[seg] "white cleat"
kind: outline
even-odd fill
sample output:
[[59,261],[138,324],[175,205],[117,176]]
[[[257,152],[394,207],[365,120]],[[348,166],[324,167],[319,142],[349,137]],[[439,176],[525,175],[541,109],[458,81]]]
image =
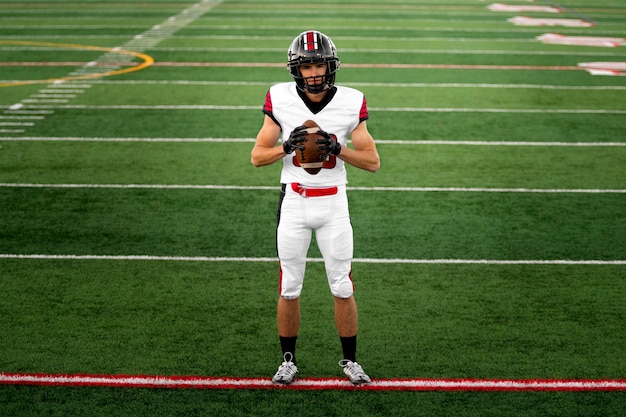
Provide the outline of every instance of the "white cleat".
[[284,354],[284,360],[278,369],[272,380],[273,383],[282,384],[286,385],[292,383],[298,370],[296,366],[293,361],[293,355],[288,352]]
[[359,363],[344,359],[339,362],[339,365],[342,366],[344,372],[352,384],[358,385],[367,383],[372,382],[370,378],[363,370]]

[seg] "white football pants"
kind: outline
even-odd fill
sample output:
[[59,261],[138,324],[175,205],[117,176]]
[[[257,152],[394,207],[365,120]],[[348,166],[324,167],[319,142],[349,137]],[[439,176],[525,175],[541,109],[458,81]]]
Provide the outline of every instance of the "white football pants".
[[295,299],[300,296],[304,279],[307,255],[311,240],[313,230],[315,230],[316,241],[324,260],[327,277],[331,293],[338,298],[349,298],[354,290],[351,275],[351,263],[353,255],[353,233],[349,215],[346,186],[339,186],[337,194],[325,196],[305,197],[295,191],[287,183],[279,210],[279,221],[277,229],[277,249],[280,262],[280,296],[286,299]]

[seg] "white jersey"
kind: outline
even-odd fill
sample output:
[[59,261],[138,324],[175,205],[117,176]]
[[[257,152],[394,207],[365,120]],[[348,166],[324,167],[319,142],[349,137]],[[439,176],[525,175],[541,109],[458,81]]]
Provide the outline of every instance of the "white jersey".
[[[282,128],[282,139],[283,143],[288,139],[291,131],[302,124],[307,120],[313,120],[326,132],[335,136],[340,144],[345,146],[351,133],[360,123],[368,118],[368,112],[364,95],[359,91],[348,87],[336,86],[336,91],[334,95],[322,109],[315,113],[310,109],[298,93],[295,82],[274,84],[267,93],[263,112],[273,119]],[[281,177],[282,184],[298,183],[304,186],[321,187],[344,185],[348,182],[344,162],[333,155],[329,156],[322,170],[317,175],[311,175],[296,164],[294,153],[284,156]]]

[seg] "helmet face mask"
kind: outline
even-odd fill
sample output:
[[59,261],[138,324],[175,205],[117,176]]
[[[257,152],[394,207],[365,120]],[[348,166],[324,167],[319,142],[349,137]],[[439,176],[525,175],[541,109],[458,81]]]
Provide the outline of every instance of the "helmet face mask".
[[[329,37],[318,31],[305,31],[296,37],[292,43],[288,51],[288,61],[287,68],[294,79],[298,89],[307,93],[318,94],[332,87],[335,81],[335,73],[339,69],[340,63],[335,45]],[[327,64],[327,69],[322,82],[309,85],[300,72],[300,66],[307,64],[317,64],[322,63]]]

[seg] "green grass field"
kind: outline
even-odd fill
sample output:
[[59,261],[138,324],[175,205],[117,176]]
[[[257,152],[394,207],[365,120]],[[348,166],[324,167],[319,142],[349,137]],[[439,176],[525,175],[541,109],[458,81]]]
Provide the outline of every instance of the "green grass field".
[[[349,195],[356,244],[353,271],[360,316],[359,361],[373,379],[625,380],[626,370],[626,72],[595,76],[579,67],[582,62],[626,62],[626,40],[618,47],[545,44],[535,38],[549,32],[575,37],[626,37],[626,3],[616,0],[561,0],[562,12],[493,12],[480,0],[318,1],[312,4],[290,0],[124,1],[117,2],[36,0],[0,2],[0,374],[148,375],[253,378],[271,378],[281,360],[275,323],[278,275],[274,239],[280,165],[254,169],[249,160],[265,94],[272,83],[291,80],[285,68],[288,43],[304,29],[320,29],[336,42],[342,64],[336,82],[364,91],[370,111],[368,126],[376,140],[383,167],[375,174],[349,169]],[[319,416],[623,416],[626,412],[626,391],[586,392],[367,391],[258,389],[168,389],[16,385],[0,384],[1,416],[270,416],[288,414]],[[303,319],[298,348],[300,378],[337,378],[341,351],[333,322],[332,302],[317,249],[313,241],[302,300]],[[595,23],[592,27],[515,26],[508,18],[519,17],[574,19]],[[514,6],[555,6],[554,2],[507,1]]]

